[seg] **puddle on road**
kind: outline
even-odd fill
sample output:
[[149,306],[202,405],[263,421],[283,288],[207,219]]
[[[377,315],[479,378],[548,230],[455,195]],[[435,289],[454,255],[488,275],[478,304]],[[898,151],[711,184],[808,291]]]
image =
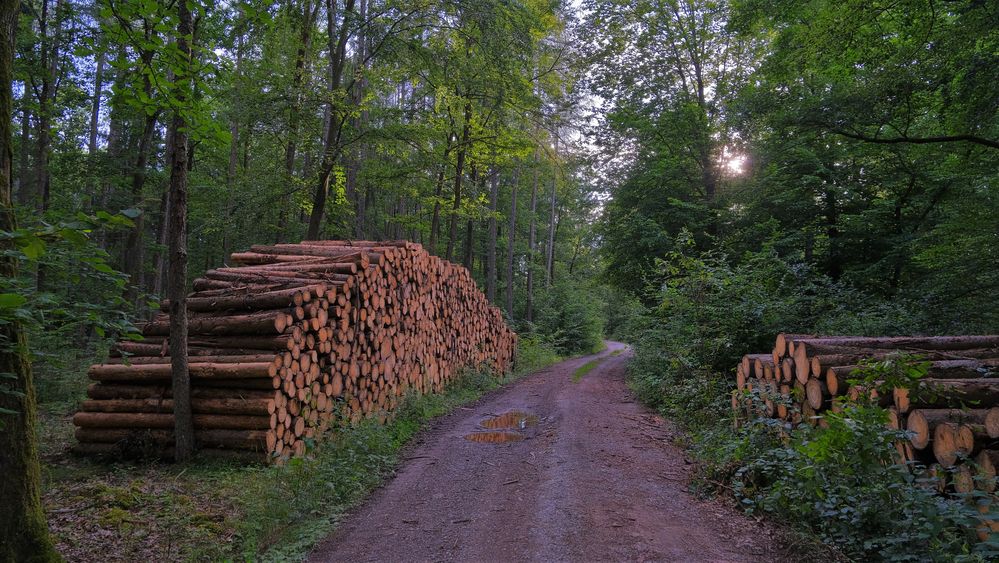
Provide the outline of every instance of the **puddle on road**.
[[517,432],[507,431],[491,431],[487,432],[474,432],[466,435],[465,439],[470,441],[484,443],[496,443],[517,442],[525,440],[525,436]]
[[480,422],[481,427],[492,429],[524,429],[530,426],[536,425],[539,417],[523,411],[515,410],[503,414],[490,417]]
[[522,431],[537,424],[539,420],[537,416],[527,412],[518,410],[514,410],[498,415],[491,416],[479,422],[479,426],[490,431],[478,431],[467,434],[465,439],[470,441],[484,443],[502,443],[523,441],[527,437]]

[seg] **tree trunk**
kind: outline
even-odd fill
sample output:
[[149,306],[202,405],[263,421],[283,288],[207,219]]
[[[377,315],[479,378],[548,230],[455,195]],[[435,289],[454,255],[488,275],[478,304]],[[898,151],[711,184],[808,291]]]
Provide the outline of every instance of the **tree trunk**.
[[305,79],[305,70],[307,54],[310,48],[314,17],[318,14],[319,0],[313,7],[312,0],[304,0],[299,22],[300,28],[300,39],[296,53],[295,66],[291,92],[292,102],[289,115],[288,128],[288,141],[286,146],[284,159],[285,189],[287,193],[279,211],[278,232],[279,241],[286,235],[288,215],[292,207],[292,192],[290,188],[294,183],[294,173],[300,125],[301,108],[303,96],[303,83]]
[[[223,220],[227,225],[232,212],[236,177],[238,169],[239,155],[239,123],[236,116],[231,116],[230,121],[230,129],[231,139],[226,179],[226,199],[223,214]],[[238,34],[236,42],[235,75],[237,82],[241,76],[243,41],[242,32]],[[231,230],[223,227],[222,246],[223,261],[228,259],[231,248]]]
[[446,252],[446,259],[450,261],[453,257],[453,252],[456,240],[457,230],[458,211],[460,207],[462,182],[464,172],[464,168],[470,135],[470,122],[472,113],[471,100],[466,100],[464,111],[464,120],[461,138],[456,162],[452,211],[449,229],[449,235]]
[[171,374],[174,404],[173,424],[175,436],[176,460],[183,463],[192,457],[194,449],[194,434],[187,353],[188,337],[186,299],[187,265],[187,213],[188,137],[183,109],[190,105],[187,82],[189,77],[192,54],[191,47],[187,38],[193,35],[193,21],[187,2],[178,2],[179,16],[177,46],[184,60],[177,73],[176,83],[186,85],[177,90],[176,97],[181,110],[175,113],[172,123],[173,143],[170,186],[170,215],[168,239],[169,255],[170,340]]
[[[129,232],[124,250],[123,262],[125,271],[129,276],[131,285],[126,293],[126,299],[134,305],[143,282],[142,278],[145,262],[145,245],[144,241],[145,221],[144,198],[143,191],[146,178],[146,170],[150,148],[158,119],[158,112],[151,115],[145,117],[143,130],[140,138],[131,182],[132,206],[140,211],[139,215],[134,219],[134,226]],[[147,96],[151,96],[152,90],[151,84],[147,78],[144,84],[144,90]],[[151,64],[153,54],[150,50],[142,55]]]
[[432,254],[437,255],[438,251],[437,245],[440,226],[440,216],[441,200],[443,193],[443,187],[446,180],[446,172],[452,145],[453,133],[449,131],[446,145],[436,183],[429,239],[427,247]]
[[[0,561],[60,561],[49,537],[40,498],[40,471],[35,430],[36,400],[25,332],[17,319],[0,325],[0,337],[6,344],[0,351],[0,372],[12,375],[0,392],[0,407],[14,414],[0,414],[0,466],[4,469],[0,483]],[[13,53],[20,3],[16,0],[3,0],[0,4],[0,229],[10,232],[16,228],[12,198],[12,148],[11,144]],[[17,277],[17,262],[12,256],[0,256],[0,275],[9,279]]]
[[552,175],[550,199],[550,209],[549,218],[548,239],[546,249],[546,287],[550,288],[553,282],[554,257],[555,253],[554,248],[557,227],[556,218],[557,196],[557,175],[558,141],[557,136],[554,146],[555,151],[552,169]]
[[499,176],[499,171],[495,164],[490,172],[490,215],[488,225],[487,259],[486,288],[487,298],[490,303],[495,303],[496,299],[497,271],[497,254],[496,250],[498,242],[497,240],[498,222],[496,215],[497,211],[497,207]]
[[534,285],[533,274],[534,258],[536,247],[536,226],[537,194],[540,178],[539,179],[540,156],[537,148],[534,157],[534,174],[533,178],[530,202],[529,233],[528,249],[527,272],[527,287],[526,310],[525,317],[528,323],[533,322],[533,295]]
[[[324,216],[333,170],[342,150],[341,141],[342,129],[347,117],[347,111],[331,111],[324,136],[324,149],[321,169],[312,200],[313,206],[310,214],[306,238],[312,240],[317,239]],[[349,37],[348,30],[349,21],[352,17],[355,0],[345,0],[343,22],[338,34],[335,29],[335,0],[327,0],[327,30],[331,60],[330,85],[329,90],[331,94],[337,93],[341,86],[346,54],[346,45]]]
[[17,202],[22,205],[28,205],[32,202],[31,185],[31,179],[29,178],[30,158],[30,146],[31,112],[27,105],[27,92],[25,92],[22,104],[21,140],[19,149],[17,181],[16,186]]
[[99,49],[97,56],[95,76],[94,79],[94,92],[91,106],[90,125],[88,144],[88,154],[92,160],[97,153],[98,145],[99,118],[102,100],[104,68],[106,61],[106,54],[103,49]]
[[514,173],[511,190],[511,201],[508,232],[507,237],[506,270],[506,305],[507,313],[512,319],[514,315],[513,305],[514,301],[514,265],[515,259],[514,255],[517,211],[517,199],[520,169],[519,164]]

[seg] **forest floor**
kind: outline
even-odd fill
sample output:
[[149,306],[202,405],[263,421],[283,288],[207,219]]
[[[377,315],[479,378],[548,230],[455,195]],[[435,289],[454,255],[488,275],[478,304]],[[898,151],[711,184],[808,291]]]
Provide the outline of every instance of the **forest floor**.
[[637,403],[625,382],[625,366],[630,353],[624,344],[611,343],[605,352],[556,364],[436,421],[409,446],[396,476],[338,526],[336,532],[312,553],[311,561],[431,561],[608,560],[747,561],[782,560],[780,532],[745,515],[725,501],[699,499],[690,493],[691,466],[682,449],[672,444],[679,435],[673,425]]

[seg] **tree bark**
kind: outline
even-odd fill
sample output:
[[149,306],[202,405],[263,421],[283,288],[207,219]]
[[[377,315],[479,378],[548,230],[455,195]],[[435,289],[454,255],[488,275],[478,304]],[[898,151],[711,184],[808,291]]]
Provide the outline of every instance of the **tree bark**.
[[446,180],[446,172],[449,162],[449,156],[453,147],[452,140],[454,136],[452,131],[449,131],[445,148],[436,183],[435,194],[428,245],[428,250],[433,254],[437,255],[438,251],[437,246],[440,227],[440,216],[441,200],[443,193],[443,187]]
[[487,298],[491,304],[496,301],[497,271],[497,242],[498,221],[496,216],[497,210],[499,175],[499,170],[495,164],[490,172],[490,214],[488,226],[488,237],[486,267],[487,271],[486,276],[486,288]]
[[295,182],[294,174],[300,125],[300,120],[307,55],[311,45],[313,23],[320,4],[317,0],[314,6],[311,0],[304,0],[299,21],[300,29],[300,39],[296,53],[295,66],[291,92],[292,102],[289,115],[288,128],[288,139],[285,150],[284,167],[287,195],[282,203],[279,213],[278,230],[278,241],[282,240],[287,230],[288,214],[292,207],[292,192],[290,188]]
[[106,62],[106,54],[103,49],[99,49],[97,56],[95,76],[94,77],[94,91],[91,105],[90,126],[88,144],[88,154],[92,159],[96,155],[98,148],[98,140],[99,120],[103,91],[103,83],[104,69]]
[[187,38],[193,36],[193,20],[187,2],[178,2],[178,29],[177,46],[183,57],[175,81],[184,86],[178,89],[176,96],[180,110],[175,113],[172,123],[173,143],[170,188],[170,215],[168,239],[169,257],[170,339],[171,371],[174,405],[173,425],[175,434],[176,460],[182,462],[189,460],[194,452],[194,436],[187,352],[188,336],[186,300],[187,268],[187,211],[188,137],[183,109],[189,106],[189,85],[192,50]]
[[534,171],[530,202],[529,233],[528,249],[527,272],[527,287],[526,308],[525,317],[528,323],[533,322],[533,297],[534,283],[533,274],[534,258],[536,247],[536,227],[537,193],[540,179],[539,176],[540,156],[537,148],[534,157]]
[[[0,549],[0,561],[56,561],[60,559],[54,548],[48,533],[40,498],[40,472],[35,429],[36,399],[25,333],[19,321],[13,318],[9,323],[0,324],[0,339],[7,344],[0,349],[0,372],[14,375],[0,392],[0,407],[14,414],[0,414],[0,465],[3,469],[3,477],[0,481]],[[12,145],[11,141],[13,54],[20,3],[16,0],[1,0],[0,5],[0,229],[12,232],[16,227],[12,198]],[[9,279],[17,277],[17,263],[13,257],[0,255],[0,275]]]
[[557,140],[557,132],[554,147],[555,151],[552,170],[548,238],[546,249],[546,287],[550,288],[553,282],[554,266],[554,247],[556,236],[557,178],[558,138]]
[[[31,187],[31,180],[29,176],[30,160],[30,146],[31,112],[27,105],[27,100],[23,98],[22,105],[21,138],[19,150],[17,179],[16,186],[17,202],[22,205],[27,205],[32,202]],[[27,98],[27,91],[23,96]]]
[[452,208],[452,214],[450,218],[449,235],[446,252],[446,259],[450,261],[453,257],[453,253],[457,234],[457,229],[458,211],[460,207],[462,182],[464,172],[464,168],[470,135],[470,124],[472,113],[471,100],[466,100],[464,111],[464,121],[462,131],[462,135],[458,149],[455,172],[453,203]]
[[505,293],[507,314],[513,319],[514,313],[513,307],[514,299],[514,257],[517,210],[517,199],[520,169],[519,164],[514,173],[511,190],[511,201],[507,239],[506,268],[506,295]]

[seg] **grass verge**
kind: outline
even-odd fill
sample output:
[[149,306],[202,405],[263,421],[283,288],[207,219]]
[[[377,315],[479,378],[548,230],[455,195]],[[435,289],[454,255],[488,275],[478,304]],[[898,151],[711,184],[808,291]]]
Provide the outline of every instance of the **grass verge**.
[[573,382],[578,383],[582,378],[596,367],[602,360],[602,358],[597,358],[584,364],[575,370],[573,376]]
[[327,536],[345,512],[360,502],[398,467],[400,451],[427,422],[523,376],[560,360],[552,351],[525,338],[518,352],[518,369],[504,378],[470,371],[441,394],[409,397],[386,426],[370,420],[343,430],[316,450],[310,459],[294,460],[283,467],[241,465],[217,461],[198,461],[187,465],[104,463],[71,457],[64,453],[72,443],[71,403],[50,404],[42,410],[40,433],[45,479],[43,495],[50,526],[63,556],[69,560],[137,561],[244,560],[282,561],[303,559],[315,543]]

